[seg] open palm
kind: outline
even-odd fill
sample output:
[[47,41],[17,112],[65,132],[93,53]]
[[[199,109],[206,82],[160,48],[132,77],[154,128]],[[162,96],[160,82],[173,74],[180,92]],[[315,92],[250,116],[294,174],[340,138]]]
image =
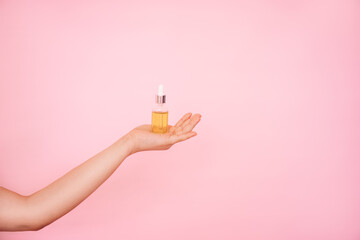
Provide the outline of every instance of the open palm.
[[168,131],[162,134],[156,133],[151,132],[151,125],[147,124],[141,125],[135,128],[128,133],[133,141],[133,149],[132,153],[143,151],[152,150],[164,150],[168,149],[173,145],[178,142],[186,140],[194,136],[196,136],[196,132],[192,131],[193,129],[201,119],[201,115],[197,114],[187,113],[177,122],[175,126],[168,125]]

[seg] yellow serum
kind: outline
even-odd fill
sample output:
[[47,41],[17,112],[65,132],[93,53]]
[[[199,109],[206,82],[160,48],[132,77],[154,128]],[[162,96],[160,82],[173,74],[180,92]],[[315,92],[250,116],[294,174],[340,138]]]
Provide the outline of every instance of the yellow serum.
[[152,132],[157,133],[165,133],[167,132],[168,124],[168,112],[161,112],[153,111],[152,114]]

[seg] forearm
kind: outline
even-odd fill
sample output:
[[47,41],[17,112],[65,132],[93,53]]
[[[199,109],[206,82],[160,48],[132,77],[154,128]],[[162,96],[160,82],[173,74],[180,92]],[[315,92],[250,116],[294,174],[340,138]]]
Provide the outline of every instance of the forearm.
[[49,224],[69,212],[84,200],[100,186],[117,168],[121,164],[125,158],[131,154],[131,142],[127,135],[126,135],[107,148],[73,169],[57,180],[39,191],[26,198],[27,204],[31,210],[29,213],[34,222],[35,228],[39,229]]

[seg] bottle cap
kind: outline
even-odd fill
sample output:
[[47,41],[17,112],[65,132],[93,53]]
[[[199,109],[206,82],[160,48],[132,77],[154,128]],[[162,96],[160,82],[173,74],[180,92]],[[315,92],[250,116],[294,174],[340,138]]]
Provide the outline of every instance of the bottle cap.
[[156,103],[160,104],[165,103],[166,103],[166,95],[164,93],[164,89],[162,84],[161,83],[158,87],[158,92],[155,96],[155,99]]

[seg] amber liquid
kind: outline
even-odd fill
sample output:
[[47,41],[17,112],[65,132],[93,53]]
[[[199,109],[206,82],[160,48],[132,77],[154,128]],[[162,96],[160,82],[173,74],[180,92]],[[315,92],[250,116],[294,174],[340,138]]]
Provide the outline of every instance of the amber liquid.
[[153,111],[152,114],[152,132],[157,133],[166,133],[168,128],[168,112],[157,112]]

